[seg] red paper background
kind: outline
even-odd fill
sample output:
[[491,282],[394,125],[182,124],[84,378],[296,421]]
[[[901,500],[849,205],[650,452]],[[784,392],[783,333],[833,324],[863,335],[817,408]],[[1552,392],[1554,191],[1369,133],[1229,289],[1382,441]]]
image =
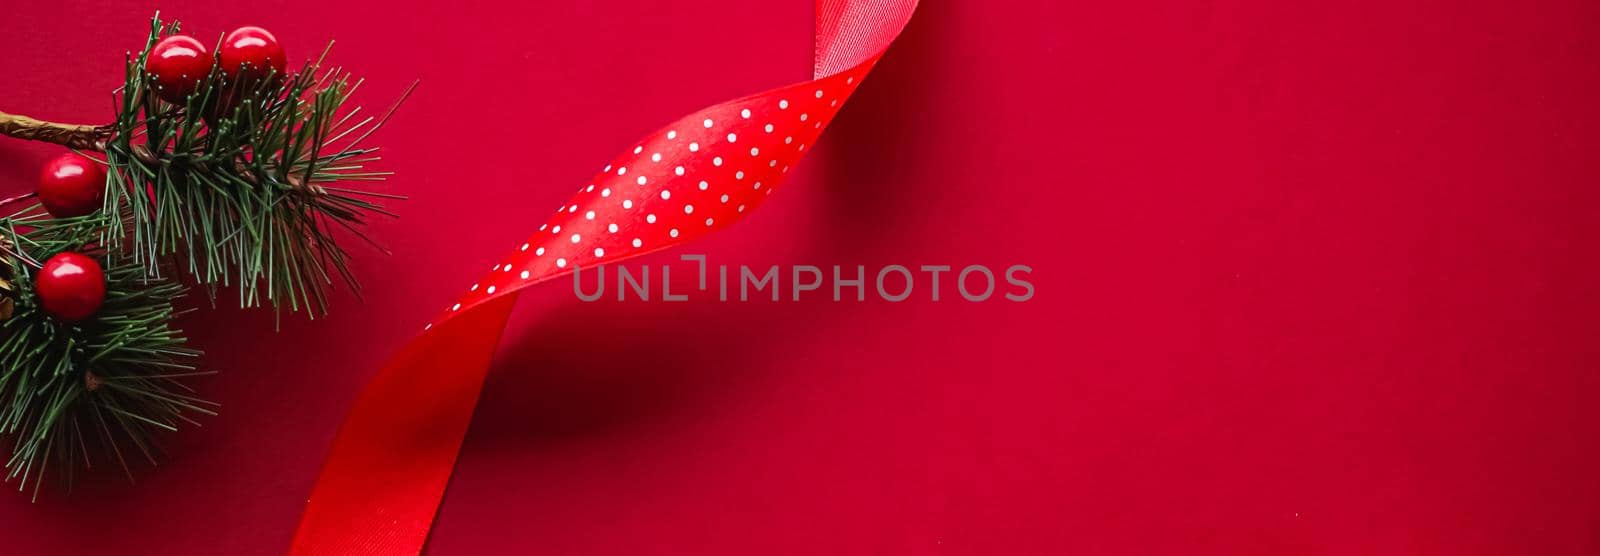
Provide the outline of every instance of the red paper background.
[[[653,304],[577,303],[563,283],[526,295],[486,389],[430,545],[429,553],[1319,553],[1586,554],[1600,551],[1596,286],[1599,5],[1592,2],[1359,2],[1314,5],[1256,2],[928,2],[780,196],[734,229],[689,248],[726,264],[1031,264],[1038,295],[1028,304],[959,302],[947,283],[943,301]],[[331,319],[274,326],[270,314],[218,310],[185,323],[221,375],[198,385],[225,413],[170,438],[168,458],[129,486],[108,468],[70,495],[0,497],[0,539],[8,553],[273,554],[286,547],[301,505],[349,400],[383,359],[610,157],[658,125],[701,106],[809,76],[812,4],[726,0],[397,5],[384,2],[258,2],[231,6],[172,0],[160,8],[207,38],[246,22],[269,26],[298,57],[337,37],[333,59],[370,78],[361,100],[378,109],[416,77],[423,87],[381,135],[403,219],[374,226],[395,256],[359,252],[366,302],[342,295]],[[124,50],[137,47],[151,4],[16,1],[0,26],[0,110],[92,123],[106,118]],[[0,194],[25,191],[50,148],[0,141]]]

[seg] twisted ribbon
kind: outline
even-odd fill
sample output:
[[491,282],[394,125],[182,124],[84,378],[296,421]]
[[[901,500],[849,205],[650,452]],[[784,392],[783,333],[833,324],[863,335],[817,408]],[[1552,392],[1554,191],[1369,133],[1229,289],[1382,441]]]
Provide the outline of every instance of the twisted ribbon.
[[338,434],[310,496],[292,543],[290,554],[358,554],[415,555],[422,550],[460,448],[493,355],[520,289],[564,276],[577,267],[616,262],[678,245],[729,226],[764,202],[813,143],[908,21],[918,0],[819,0],[817,4],[814,79],[715,105],[671,123],[613,159],[543,225],[419,335],[401,348],[360,392]]

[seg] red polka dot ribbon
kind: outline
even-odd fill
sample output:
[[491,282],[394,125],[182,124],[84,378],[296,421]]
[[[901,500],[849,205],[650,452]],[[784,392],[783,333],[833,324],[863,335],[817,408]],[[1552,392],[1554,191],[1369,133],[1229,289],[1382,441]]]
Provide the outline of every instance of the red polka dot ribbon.
[[712,106],[666,125],[614,158],[550,218],[420,334],[393,356],[358,396],[334,443],[307,503],[290,549],[291,554],[418,554],[423,547],[471,417],[487,370],[519,289],[564,276],[577,267],[610,263],[668,248],[727,227],[765,202],[831,121],[910,18],[917,0],[818,0],[814,79]]

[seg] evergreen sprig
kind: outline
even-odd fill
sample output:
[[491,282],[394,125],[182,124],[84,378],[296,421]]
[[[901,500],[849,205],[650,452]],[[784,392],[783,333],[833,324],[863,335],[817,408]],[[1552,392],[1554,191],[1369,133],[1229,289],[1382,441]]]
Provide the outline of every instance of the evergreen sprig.
[[[173,304],[185,288],[167,280],[147,278],[141,267],[120,262],[95,245],[109,218],[101,216],[49,220],[37,206],[0,222],[0,280],[10,316],[0,321],[0,433],[11,438],[13,448],[5,464],[7,481],[19,480],[19,490],[32,487],[35,499],[49,469],[59,468],[68,484],[79,461],[88,466],[107,451],[126,472],[129,458],[138,455],[153,462],[156,449],[151,435],[159,430],[174,430],[182,423],[194,424],[188,413],[214,415],[215,404],[196,398],[180,379],[201,374],[193,364],[200,353],[187,345],[186,337],[171,324],[178,313]],[[107,289],[104,304],[91,319],[69,324],[49,316],[40,306],[32,284],[42,261],[67,250],[96,256],[106,271]]]
[[360,293],[339,237],[346,234],[371,243],[361,228],[371,214],[391,215],[378,203],[399,197],[349,187],[351,183],[382,180],[389,172],[368,170],[367,165],[379,160],[376,147],[365,147],[362,142],[388,119],[394,108],[380,118],[364,116],[348,102],[361,82],[339,68],[323,69],[324,54],[290,75],[248,80],[227,78],[217,65],[184,104],[168,103],[153,93],[154,81],[142,70],[153,46],[165,35],[178,31],[178,23],[164,26],[157,15],[143,51],[127,59],[124,84],[117,98],[117,115],[103,144],[111,180],[107,187],[106,212],[131,214],[130,219],[113,221],[107,231],[114,249],[122,249],[151,276],[158,276],[170,260],[205,286],[214,300],[218,287],[236,285],[241,306],[271,305],[317,316],[326,312],[328,290],[334,275]]
[[[181,102],[163,101],[145,67],[157,42],[180,28],[156,15],[142,50],[127,55],[124,84],[113,96],[115,119],[107,125],[63,124],[0,112],[0,135],[58,144],[78,151],[103,153],[107,177],[101,210],[90,216],[54,220],[36,203],[0,221],[0,434],[13,441],[4,476],[37,493],[49,469],[59,468],[69,481],[80,459],[85,466],[108,451],[124,469],[136,454],[154,461],[154,433],[191,422],[194,414],[212,414],[216,405],[196,398],[180,379],[201,374],[194,365],[199,354],[172,323],[181,312],[173,305],[185,289],[172,280],[182,275],[201,285],[214,304],[220,289],[236,286],[241,307],[267,305],[317,316],[327,311],[327,290],[337,279],[360,291],[339,240],[353,237],[369,242],[362,227],[374,215],[390,215],[379,203],[401,197],[363,190],[358,185],[383,179],[389,173],[367,169],[380,158],[364,141],[390,117],[411,88],[381,117],[365,116],[349,101],[362,82],[340,68],[323,68],[326,52],[287,75],[229,75],[215,62],[196,90]],[[103,303],[90,319],[70,323],[46,314],[35,295],[34,280],[44,260],[69,250],[97,258],[106,273],[107,293]],[[38,197],[30,193],[0,201],[0,208]]]

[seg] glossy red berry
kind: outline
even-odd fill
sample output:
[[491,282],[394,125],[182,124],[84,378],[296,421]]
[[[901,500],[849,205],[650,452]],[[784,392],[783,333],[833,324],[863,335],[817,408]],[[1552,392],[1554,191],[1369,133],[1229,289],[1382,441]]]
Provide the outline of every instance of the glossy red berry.
[[212,56],[201,42],[187,35],[172,35],[161,40],[153,47],[145,64],[145,71],[153,78],[156,92],[159,97],[172,103],[181,103],[198,88],[200,82],[208,76],[213,62]]
[[52,160],[45,165],[39,179],[37,194],[45,209],[54,217],[64,218],[88,215],[101,208],[106,177],[105,169],[99,164],[75,153],[66,153]]
[[52,257],[44,263],[34,282],[35,292],[43,309],[57,319],[68,322],[77,322],[92,316],[103,304],[106,294],[106,281],[103,269],[93,258],[74,252],[63,252]]
[[220,46],[218,55],[220,66],[226,75],[235,78],[248,79],[265,77],[270,74],[280,76],[284,73],[286,62],[284,50],[272,33],[260,27],[246,26],[234,30],[227,35]]

